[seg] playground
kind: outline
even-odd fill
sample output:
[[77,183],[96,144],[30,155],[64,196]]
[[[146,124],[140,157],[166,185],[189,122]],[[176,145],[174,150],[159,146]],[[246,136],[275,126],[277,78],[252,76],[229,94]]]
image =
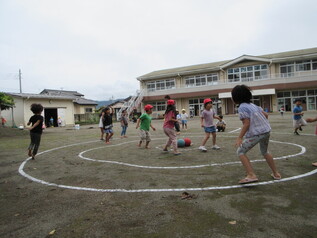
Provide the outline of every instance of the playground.
[[[134,124],[130,122],[127,133],[128,138],[120,139],[121,128],[118,122],[114,124],[114,138],[108,146],[101,140],[98,125],[81,126],[79,130],[71,127],[47,128],[43,133],[39,153],[34,161],[27,156],[29,135],[27,130],[0,128],[0,155],[1,161],[0,186],[1,194],[0,237],[280,237],[314,237],[317,232],[317,210],[316,206],[317,186],[317,167],[312,167],[311,162],[317,162],[317,153],[315,129],[316,122],[304,127],[299,137],[293,134],[291,113],[287,113],[282,116],[276,113],[269,116],[272,129],[269,150],[273,154],[278,169],[282,176],[282,180],[273,180],[270,175],[271,171],[260,153],[258,146],[254,147],[248,154],[260,182],[244,185],[237,184],[246,174],[237,156],[234,145],[242,124],[236,115],[224,116],[227,126],[226,131],[217,133],[217,143],[221,150],[211,150],[211,138],[207,143],[207,152],[200,152],[198,148],[204,136],[198,117],[188,121],[188,130],[182,130],[178,138],[190,138],[192,145],[187,147],[179,148],[181,155],[175,157],[171,151],[163,153],[162,149],[167,139],[162,130],[163,120],[153,120],[152,124],[157,130],[151,131],[152,139],[149,149],[137,147],[139,136]],[[306,112],[304,118],[315,117],[316,113]]]

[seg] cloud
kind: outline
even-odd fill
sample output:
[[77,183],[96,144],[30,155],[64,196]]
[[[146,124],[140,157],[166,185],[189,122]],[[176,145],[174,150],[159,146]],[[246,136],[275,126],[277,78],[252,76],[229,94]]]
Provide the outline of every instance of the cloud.
[[[35,0],[23,1],[14,0],[0,2],[0,75],[23,69],[23,91],[28,92],[39,92],[44,88],[76,90],[84,94],[88,98],[103,100],[112,96],[116,98],[128,96],[135,93],[139,86],[136,77],[156,70],[230,59],[245,54],[257,55],[314,47],[316,36],[314,23],[316,19],[316,2],[307,0],[302,1],[244,0],[215,0],[211,1],[197,0],[164,0],[158,1],[138,0],[134,1],[126,0],[111,1],[97,0],[88,1],[66,0],[45,1]],[[16,81],[11,82],[16,86]]]

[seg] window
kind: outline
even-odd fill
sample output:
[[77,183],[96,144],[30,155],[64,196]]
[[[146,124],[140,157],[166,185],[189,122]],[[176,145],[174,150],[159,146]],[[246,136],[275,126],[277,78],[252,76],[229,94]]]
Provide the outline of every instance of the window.
[[175,87],[175,80],[173,79],[171,80],[167,80],[165,81],[166,85],[166,89],[174,89]]
[[300,61],[296,62],[296,71],[310,71],[311,69],[311,61]]
[[218,84],[218,75],[216,74],[207,74],[207,85],[213,85]]
[[159,90],[174,89],[175,87],[175,79],[170,79],[166,80],[161,80],[150,82],[147,83],[147,90],[150,92]]
[[268,77],[268,65],[256,65],[254,66],[249,66],[237,68],[232,68],[227,70],[228,78],[228,82],[244,82],[248,81],[259,80],[264,79]]
[[218,74],[208,74],[206,75],[201,75],[191,76],[185,77],[185,83],[186,87],[196,87],[208,85],[213,85],[218,83]]
[[85,108],[85,113],[92,113],[93,112],[93,108]]
[[153,111],[165,111],[166,109],[166,102],[164,101],[160,101],[162,102],[150,102],[149,105],[150,103],[153,107]]

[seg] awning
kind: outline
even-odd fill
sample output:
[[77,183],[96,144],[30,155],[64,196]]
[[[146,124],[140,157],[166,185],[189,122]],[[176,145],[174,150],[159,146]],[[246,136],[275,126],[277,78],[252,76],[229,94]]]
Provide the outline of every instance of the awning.
[[[252,96],[256,96],[269,95],[275,95],[275,93],[276,93],[274,88],[272,89],[266,89],[254,90],[250,91],[252,92]],[[231,92],[226,92],[224,93],[219,93],[218,97],[221,99],[222,98],[231,98]]]

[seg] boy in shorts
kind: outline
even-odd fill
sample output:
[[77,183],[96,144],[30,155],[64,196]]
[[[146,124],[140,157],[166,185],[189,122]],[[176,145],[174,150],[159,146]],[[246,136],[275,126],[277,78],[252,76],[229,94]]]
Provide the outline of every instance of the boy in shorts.
[[138,145],[140,148],[144,140],[146,142],[145,147],[146,149],[150,149],[149,144],[151,140],[151,136],[149,132],[150,127],[155,131],[156,129],[152,126],[151,122],[152,118],[149,116],[152,114],[152,110],[153,106],[149,104],[146,104],[144,108],[145,112],[138,118],[136,128],[137,129],[138,129],[140,125],[140,141]]
[[293,119],[294,133],[295,135],[299,135],[298,130],[302,131],[302,126],[306,126],[307,124],[307,122],[301,117],[305,114],[302,111],[302,105],[301,107],[302,101],[301,99],[295,99],[294,104],[295,102],[295,107],[293,109]]

